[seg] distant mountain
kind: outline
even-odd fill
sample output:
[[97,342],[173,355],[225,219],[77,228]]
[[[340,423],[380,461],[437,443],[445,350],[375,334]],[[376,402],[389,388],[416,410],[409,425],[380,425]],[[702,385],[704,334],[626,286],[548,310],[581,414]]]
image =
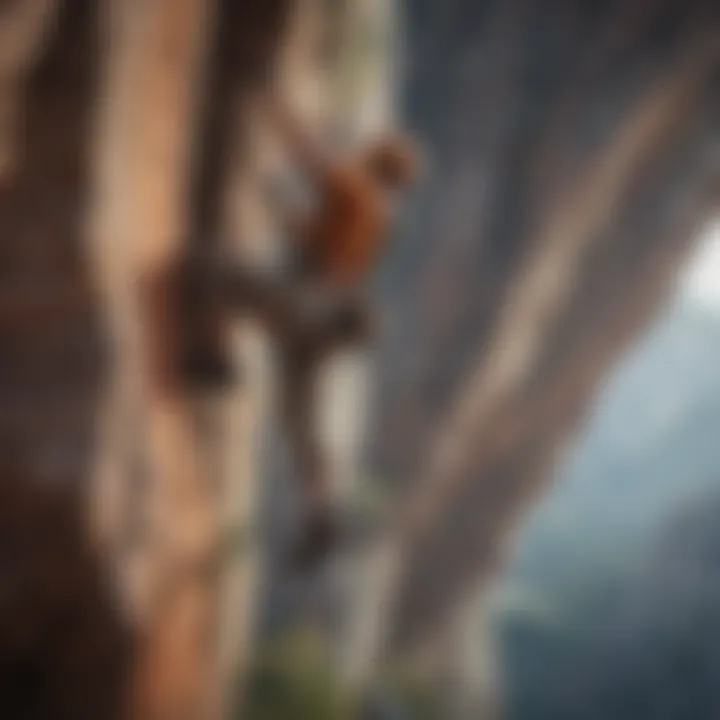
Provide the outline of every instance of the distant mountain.
[[655,545],[645,555],[643,563],[615,599],[612,612],[600,619],[589,611],[584,618],[584,633],[578,633],[577,616],[575,627],[515,621],[505,624],[503,635],[508,682],[509,717],[524,720],[714,720],[720,717],[720,524],[720,492],[716,489],[676,512],[672,520],[665,524]]
[[[526,578],[556,586],[563,563],[568,562],[574,575],[576,562],[603,561],[609,552],[628,553],[628,543],[642,542],[682,499],[720,484],[720,316],[685,300],[677,304],[623,362],[607,384],[567,466],[561,470],[554,488],[536,511],[518,540],[517,553],[510,563],[509,577],[513,582]],[[556,567],[551,577],[546,574],[546,564]]]
[[567,719],[666,720],[716,720],[720,715],[720,524],[720,492],[716,490],[680,509],[664,529],[643,568],[633,579],[616,616],[607,628],[602,641],[575,664],[573,692],[566,701]]
[[[655,630],[647,629],[639,619],[659,604],[669,619],[681,611],[682,597],[701,591],[703,571],[682,575],[682,567],[698,563],[714,532],[720,548],[720,533],[711,521],[720,515],[720,316],[683,299],[662,319],[611,376],[569,462],[559,475],[556,486],[527,523],[495,596],[512,716],[526,720],[586,717],[579,706],[584,693],[568,691],[569,677],[587,680],[583,673],[604,678],[607,663],[621,665],[621,636],[633,637],[642,663],[649,659]],[[701,510],[679,522],[674,519],[683,508],[696,502]],[[709,571],[720,590],[720,566]],[[662,563],[665,557],[674,574],[670,581]],[[644,667],[624,668],[630,673],[644,673]],[[720,620],[719,604],[712,609],[715,620]],[[633,715],[591,715],[587,717],[629,717]],[[700,512],[708,501],[715,512]],[[656,715],[686,719],[695,715]],[[671,639],[663,651],[672,655]],[[694,522],[699,538],[691,540]],[[591,692],[603,695],[596,682]],[[655,717],[638,713],[633,719]]]

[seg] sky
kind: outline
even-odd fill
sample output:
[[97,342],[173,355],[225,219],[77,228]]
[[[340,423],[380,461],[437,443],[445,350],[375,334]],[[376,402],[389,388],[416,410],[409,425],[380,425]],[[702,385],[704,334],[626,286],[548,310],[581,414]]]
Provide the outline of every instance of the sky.
[[707,227],[699,240],[698,247],[681,280],[681,291],[688,297],[720,314],[720,217],[713,220]]

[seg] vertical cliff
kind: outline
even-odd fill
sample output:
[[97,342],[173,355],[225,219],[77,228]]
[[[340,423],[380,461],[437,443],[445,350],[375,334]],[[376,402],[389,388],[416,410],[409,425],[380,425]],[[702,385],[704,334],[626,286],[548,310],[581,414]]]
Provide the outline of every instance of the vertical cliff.
[[421,193],[383,281],[388,301],[395,310],[394,333],[383,351],[370,455],[375,474],[395,493],[401,519],[394,527],[399,568],[390,623],[395,650],[434,642],[456,607],[491,576],[514,520],[547,479],[559,447],[577,426],[600,381],[623,347],[660,307],[696,229],[716,202],[718,90],[717,7],[708,2],[459,2],[406,4],[408,50],[405,107],[407,120],[429,144],[433,177]]

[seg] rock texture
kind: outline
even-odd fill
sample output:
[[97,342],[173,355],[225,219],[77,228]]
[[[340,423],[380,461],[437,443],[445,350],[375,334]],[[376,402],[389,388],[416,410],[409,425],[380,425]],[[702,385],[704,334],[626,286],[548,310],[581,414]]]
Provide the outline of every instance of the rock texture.
[[717,201],[718,54],[714,47],[720,20],[717,7],[709,2],[479,2],[454,1],[445,3],[419,2],[406,6],[408,48],[406,110],[408,121],[428,143],[433,177],[421,193],[381,285],[395,311],[394,331],[383,352],[370,455],[372,471],[396,492],[402,519],[396,528],[399,569],[389,626],[395,651],[432,643],[463,599],[486,583],[502,556],[502,545],[518,515],[548,479],[557,451],[577,427],[599,384],[624,346],[661,306],[695,231]]

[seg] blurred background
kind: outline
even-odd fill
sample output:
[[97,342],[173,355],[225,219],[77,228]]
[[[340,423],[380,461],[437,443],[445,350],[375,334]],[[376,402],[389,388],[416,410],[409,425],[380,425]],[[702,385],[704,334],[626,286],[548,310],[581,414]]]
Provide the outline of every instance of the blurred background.
[[[496,720],[713,720],[720,717],[720,197],[720,4],[706,0],[0,0],[0,717],[38,720],[130,719]],[[272,339],[251,323],[237,322],[226,337],[242,379],[229,388],[202,392],[176,378],[178,336],[188,319],[171,303],[168,286],[148,285],[181,259],[215,251],[254,267],[274,266],[288,244],[272,188],[294,171],[265,113],[268,93],[281,98],[320,146],[343,153],[390,129],[406,129],[424,149],[426,176],[404,205],[390,247],[368,288],[388,322],[376,346],[335,358],[324,377],[320,417],[341,501],[358,521],[357,537],[317,574],[289,574],[285,558],[299,519],[295,479],[273,408],[276,386]]]

